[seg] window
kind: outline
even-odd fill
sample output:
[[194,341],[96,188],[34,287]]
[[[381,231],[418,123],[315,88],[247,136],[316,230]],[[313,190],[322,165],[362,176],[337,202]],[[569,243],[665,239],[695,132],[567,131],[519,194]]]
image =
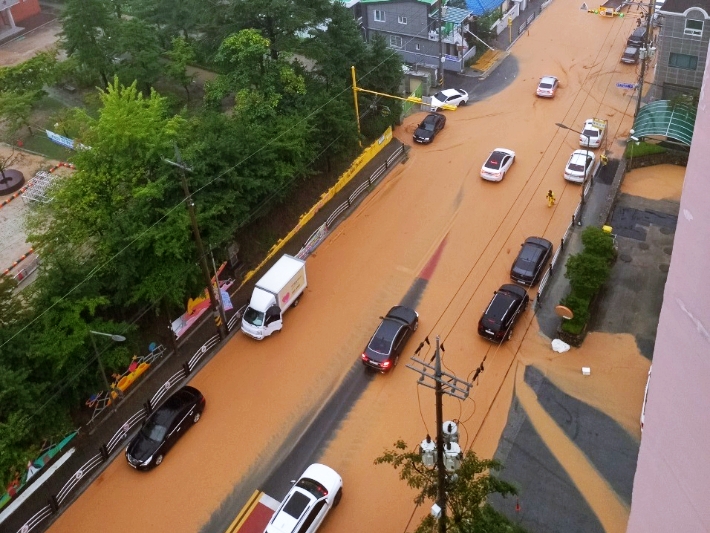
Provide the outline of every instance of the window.
[[702,20],[694,20],[688,19],[685,23],[684,35],[701,36],[703,29],[703,24],[704,24]]
[[407,24],[407,17],[405,16],[399,15],[398,18],[398,23],[401,24]]
[[392,35],[390,37],[390,46],[393,47],[398,48],[402,48],[402,36]]
[[375,10],[374,13],[374,21],[379,22],[385,22],[385,12],[382,10]]
[[684,54],[670,53],[669,66],[681,69],[692,70],[697,70],[698,57]]
[[420,44],[415,44],[415,49],[416,51],[420,51]]

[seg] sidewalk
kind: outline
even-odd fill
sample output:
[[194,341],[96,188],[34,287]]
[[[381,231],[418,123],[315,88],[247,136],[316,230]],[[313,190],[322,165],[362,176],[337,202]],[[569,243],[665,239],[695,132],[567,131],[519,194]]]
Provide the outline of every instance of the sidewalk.
[[[167,340],[162,343],[168,351],[134,387],[130,389],[123,400],[117,403],[115,411],[109,408],[94,428],[84,427],[72,443],[76,448],[75,452],[43,485],[38,488],[9,516],[2,523],[2,530],[9,533],[18,531],[39,511],[48,504],[51,496],[56,495],[69,479],[85,466],[88,461],[98,453],[101,446],[106,443],[119,431],[126,420],[143,408],[143,404],[200,349],[207,340],[215,334],[215,327],[210,313],[205,313],[201,321],[193,326],[191,331],[177,343],[177,354]],[[340,204],[403,144],[394,137],[391,142],[376,156],[322,209],[308,222],[290,242],[286,243],[281,252],[262,268],[267,269],[284,253],[295,255],[315,229],[324,223],[334,209]],[[45,531],[66,507],[72,504],[93,481],[99,477],[108,464],[124,451],[125,445],[120,445],[100,467],[85,478],[79,475],[79,484],[55,514],[39,524],[33,531]],[[235,311],[247,304],[258,275],[231,296]],[[240,329],[237,324],[223,342],[215,347],[199,364],[198,369],[203,367]],[[235,315],[234,310],[227,313],[227,321]],[[30,488],[32,483],[22,491]]]

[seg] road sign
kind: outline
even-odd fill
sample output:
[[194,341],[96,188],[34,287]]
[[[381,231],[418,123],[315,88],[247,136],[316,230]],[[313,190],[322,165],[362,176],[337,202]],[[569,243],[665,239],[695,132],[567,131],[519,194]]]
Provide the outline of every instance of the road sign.
[[637,84],[633,83],[617,82],[616,85],[617,88],[630,89],[635,89]]

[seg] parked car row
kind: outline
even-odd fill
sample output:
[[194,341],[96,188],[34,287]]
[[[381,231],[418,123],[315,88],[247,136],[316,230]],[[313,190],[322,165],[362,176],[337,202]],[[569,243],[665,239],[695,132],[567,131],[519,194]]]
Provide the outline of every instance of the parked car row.
[[620,61],[627,64],[636,64],[641,58],[641,49],[642,49],[646,39],[647,30],[645,25],[638,26],[628,38],[625,49],[621,57]]

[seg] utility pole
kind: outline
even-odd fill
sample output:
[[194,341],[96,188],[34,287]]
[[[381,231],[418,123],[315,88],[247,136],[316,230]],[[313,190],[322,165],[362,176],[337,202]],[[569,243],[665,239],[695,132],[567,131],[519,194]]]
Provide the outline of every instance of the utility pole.
[[[412,361],[419,364],[421,368],[408,364],[406,366],[420,374],[419,384],[435,390],[436,405],[437,443],[437,464],[438,476],[437,487],[438,491],[437,502],[439,509],[438,533],[446,533],[446,472],[444,463],[443,408],[443,395],[447,394],[461,400],[465,400],[468,396],[472,385],[441,369],[441,363],[440,350],[445,351],[443,345],[440,346],[440,337],[436,336],[436,341],[434,359],[434,366],[413,356]],[[422,342],[414,354],[418,354],[425,343]],[[427,378],[433,380],[434,384],[427,382]],[[429,344],[428,338],[424,341]]]
[[176,161],[164,159],[167,163],[180,169],[182,185],[186,200],[194,237],[199,257],[200,266],[207,285],[207,289],[212,311],[217,325],[217,330],[221,340],[226,337],[226,324],[221,318],[219,298],[221,298],[218,286],[216,295],[210,276],[206,257],[198,226],[193,202],[189,188],[186,175],[186,171],[190,171],[192,169],[183,164],[177,144],[175,144],[175,155]]
[[646,32],[644,38],[643,47],[640,53],[645,56],[641,59],[641,65],[640,78],[638,86],[638,98],[634,115],[634,119],[637,117],[640,109],[645,75],[646,71],[646,66],[647,60],[651,59],[651,55],[649,45],[649,41],[651,33],[651,23],[655,9],[655,0],[651,0],[650,8],[647,14],[646,27]]
[[439,85],[443,87],[444,83],[444,68],[445,58],[443,52],[442,32],[442,28],[443,4],[444,0],[439,0],[438,19],[438,34],[439,56],[439,67],[441,70],[439,82]]
[[219,293],[219,304],[218,309],[222,323],[226,328],[227,321],[223,302],[221,298],[221,291],[219,283],[219,276],[211,246],[210,247],[210,251],[211,259],[213,267],[215,282],[217,289]]

